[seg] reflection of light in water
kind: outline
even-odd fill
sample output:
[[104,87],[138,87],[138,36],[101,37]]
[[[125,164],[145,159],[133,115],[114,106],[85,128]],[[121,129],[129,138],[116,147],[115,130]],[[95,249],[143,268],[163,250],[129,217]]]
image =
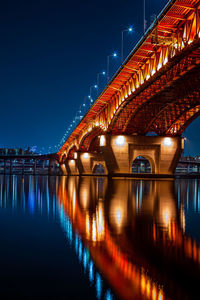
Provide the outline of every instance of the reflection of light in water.
[[[83,264],[84,269],[84,273],[88,271],[88,277],[91,284],[94,284],[94,279],[96,276],[96,281],[95,288],[96,286],[97,299],[101,300],[103,288],[103,282],[100,275],[97,272],[95,277],[95,275],[94,264],[90,257],[90,254],[88,249],[84,247],[80,237],[75,233],[73,233],[72,226],[72,224],[69,218],[65,213],[64,208],[62,204],[58,204],[58,210],[60,218],[61,225],[63,229],[66,234],[67,239],[69,240],[69,235],[73,245],[78,256],[79,262]],[[93,215],[92,224],[92,228],[94,228],[93,233],[94,237],[97,236],[95,215],[94,217]],[[110,291],[107,291],[105,295],[105,299],[108,300],[112,300],[113,298]],[[89,221],[89,214],[88,216],[88,223]],[[69,233],[68,231],[70,231],[70,235]]]
[[32,213],[34,213],[35,207],[35,196],[33,188],[33,179],[31,176],[29,183],[29,194],[28,199],[29,207],[29,211]]
[[200,212],[200,188],[198,188],[198,212]]
[[87,265],[87,254],[86,249],[84,249],[83,254],[83,261],[84,271],[86,271]]
[[163,219],[166,226],[170,225],[169,224],[169,211],[166,209],[163,213]]
[[79,255],[78,255],[80,263],[82,260],[82,244],[83,243],[79,242]]
[[127,221],[127,214],[126,201],[124,204],[123,200],[120,204],[120,201],[113,201],[112,205],[111,203],[110,214],[110,221],[113,227],[116,231],[117,233],[121,233],[121,232]]
[[100,275],[97,273],[96,274],[96,289],[97,299],[101,299],[102,289],[102,284]]
[[[86,237],[89,241],[90,239],[94,242],[103,240],[105,233],[105,224],[103,210],[103,204],[101,203],[100,202],[97,208],[96,213],[97,214],[93,214],[92,219],[92,223],[90,220],[90,218],[88,213],[87,211],[85,215],[86,229]],[[91,223],[90,225],[90,221]]]
[[80,201],[82,208],[86,209],[88,207],[90,199],[89,192],[88,188],[86,186],[82,188],[80,192]]
[[97,227],[98,241],[102,240],[104,238],[105,232],[105,225],[104,218],[103,207],[103,203],[101,202],[98,203],[97,214]]
[[131,281],[131,285],[132,284],[137,287],[139,285],[140,290],[143,295],[144,295],[145,299],[159,300],[163,300],[163,292],[160,286],[155,283],[152,279],[152,278],[147,275],[144,273],[141,274],[141,269],[132,264],[132,262],[128,260],[125,254],[119,250],[119,247],[115,244],[115,240],[112,238],[110,234],[109,233],[106,237],[107,244],[108,242],[107,248],[115,264],[126,279]]
[[86,214],[86,238],[89,239],[90,239],[90,224],[89,215],[87,211]]
[[89,269],[89,278],[90,282],[93,282],[94,280],[93,266],[93,262],[91,261],[90,260]]
[[160,225],[168,231],[170,235],[171,229],[172,221],[176,220],[176,210],[175,203],[169,200],[161,199],[160,204],[159,217],[160,221]]
[[74,188],[73,197],[72,207],[73,209],[73,220],[75,216],[75,211],[76,197],[76,191]]
[[75,250],[77,254],[78,252],[78,236],[76,234],[75,239]]
[[94,216],[93,215],[92,228],[92,241],[94,241],[95,243],[97,234],[96,229],[96,221]]
[[122,219],[122,217],[121,210],[119,209],[117,209],[116,214],[117,225],[120,227]]
[[112,300],[112,296],[110,291],[107,291],[105,295],[105,300]]
[[163,294],[161,290],[158,295],[158,300],[163,300]]
[[184,234],[185,232],[185,213],[182,205],[181,203],[180,214],[180,219],[181,227],[183,231]]
[[[75,178],[71,178],[73,177],[69,178],[68,191],[70,198],[72,198],[73,197],[73,193],[75,189]],[[66,189],[65,183],[63,186],[64,190]],[[65,199],[64,197],[63,199]]]
[[194,201],[193,199],[194,203],[194,211],[196,211],[196,205],[197,191],[197,180],[195,180],[194,194]]
[[152,290],[152,300],[156,300],[157,296],[157,291],[155,285],[153,285]]

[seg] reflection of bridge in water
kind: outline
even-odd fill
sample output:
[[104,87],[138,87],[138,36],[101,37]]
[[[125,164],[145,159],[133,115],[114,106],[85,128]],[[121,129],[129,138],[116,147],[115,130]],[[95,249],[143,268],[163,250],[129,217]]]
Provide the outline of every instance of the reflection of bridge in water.
[[[182,187],[178,184],[178,203],[174,191],[174,182],[128,181],[115,180],[109,183],[104,179],[93,179],[85,178],[79,182],[78,178],[73,177],[68,180],[64,177],[58,193],[64,210],[71,221],[75,229],[89,248],[93,260],[114,290],[123,299],[191,299],[199,289],[196,284],[200,271],[200,248],[195,241],[185,234],[185,223],[184,204],[181,200],[180,190]],[[200,208],[199,194],[196,187],[194,194],[197,211]]]
[[[187,213],[200,213],[200,182],[187,180],[177,181],[139,181],[115,179],[111,181],[105,178],[51,177],[26,177],[22,178],[14,176],[10,177],[1,177],[0,208],[9,207],[15,210],[22,208],[33,213],[47,214],[51,218],[59,218],[63,229],[66,233],[68,240],[74,247],[80,261],[92,284],[96,286],[98,300],[106,296],[106,300],[111,299],[111,295],[108,289],[103,288],[104,283],[100,274],[107,280],[115,294],[124,299],[150,299],[154,300],[175,299],[196,299],[194,295],[198,295],[198,283],[200,272],[200,239],[192,238],[193,233],[189,231],[187,221]],[[42,197],[45,192],[46,197]]]

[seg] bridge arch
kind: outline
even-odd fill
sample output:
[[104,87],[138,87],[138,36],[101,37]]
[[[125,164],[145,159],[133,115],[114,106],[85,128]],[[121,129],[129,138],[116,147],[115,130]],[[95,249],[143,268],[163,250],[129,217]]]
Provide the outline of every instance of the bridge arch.
[[76,145],[74,145],[68,150],[67,157],[69,159],[76,159],[75,154],[75,152],[76,154],[78,150]]
[[[156,74],[154,81],[150,82],[146,87],[145,90],[140,90],[133,96],[128,97],[124,103],[119,106],[109,126],[109,130],[120,133],[129,134],[137,133],[139,135],[146,135],[147,132],[152,131],[156,132],[159,136],[166,135],[174,136],[179,135],[183,132],[183,128],[185,129],[193,119],[199,115],[197,114],[188,123],[188,117],[185,116],[185,123],[181,126],[180,131],[169,131],[173,124],[177,120],[189,110],[196,106],[200,105],[200,93],[199,84],[200,70],[195,67],[192,71],[187,61],[183,59],[179,61],[180,69],[175,64],[172,68],[169,73],[165,73],[166,71],[162,70],[161,74]],[[183,75],[179,75],[181,67],[187,69]],[[171,63],[173,62],[174,58],[171,58]],[[174,80],[176,80],[176,85],[174,85]]]
[[156,171],[156,166],[155,157],[149,153],[150,154],[144,153],[146,152],[142,152],[134,155],[132,160],[130,173],[150,173],[154,174]]
[[[85,135],[83,135],[79,143],[79,150],[83,152],[88,152],[90,150],[91,146],[93,146],[93,148],[95,148],[91,150],[95,151],[94,150],[98,151],[99,149],[99,142],[96,138],[104,132],[102,128],[99,126],[94,128],[88,132],[85,133]],[[93,140],[94,141],[93,145],[92,144]]]
[[139,156],[135,158],[135,159],[132,163],[132,173],[152,173],[152,166],[151,168],[152,162],[150,163],[149,159],[146,158],[142,156]]

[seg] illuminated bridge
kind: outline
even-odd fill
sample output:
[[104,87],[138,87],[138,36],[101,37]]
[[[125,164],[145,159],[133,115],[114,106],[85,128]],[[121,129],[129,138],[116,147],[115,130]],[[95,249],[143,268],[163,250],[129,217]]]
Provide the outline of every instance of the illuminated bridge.
[[200,0],[171,0],[157,18],[132,51],[114,76],[58,152],[60,164],[63,174],[90,174],[94,173],[117,174],[127,174],[132,172],[132,163],[138,156],[146,158],[149,162],[151,169],[151,173],[160,174],[173,174],[184,146],[181,136],[186,128],[200,113]]

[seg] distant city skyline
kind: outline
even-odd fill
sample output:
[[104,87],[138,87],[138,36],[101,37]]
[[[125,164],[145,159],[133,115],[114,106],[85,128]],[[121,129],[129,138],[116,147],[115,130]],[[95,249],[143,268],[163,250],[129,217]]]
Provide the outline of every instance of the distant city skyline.
[[[124,57],[126,57],[143,34],[143,1],[123,1],[103,0],[97,3],[91,0],[85,1],[68,2],[61,0],[57,1],[37,0],[33,2],[22,1],[12,1],[2,3],[0,14],[0,32],[1,36],[0,75],[1,80],[0,95],[1,99],[0,140],[0,148],[5,147],[27,148],[29,146],[37,146],[39,151],[54,152],[64,134],[72,123],[81,105],[89,103],[88,95],[92,93],[94,100],[96,91],[91,89],[97,82],[97,74],[107,70],[107,57],[116,51],[117,55],[116,59],[110,58],[109,74],[110,79],[121,63],[121,32],[132,26],[134,32],[124,32]],[[184,135],[187,139],[185,143],[185,155],[200,155],[200,141],[198,137],[200,122],[198,117],[186,130]],[[157,15],[168,1],[146,0],[146,18],[148,27],[152,15]],[[99,76],[99,92],[106,85],[106,76]]]

